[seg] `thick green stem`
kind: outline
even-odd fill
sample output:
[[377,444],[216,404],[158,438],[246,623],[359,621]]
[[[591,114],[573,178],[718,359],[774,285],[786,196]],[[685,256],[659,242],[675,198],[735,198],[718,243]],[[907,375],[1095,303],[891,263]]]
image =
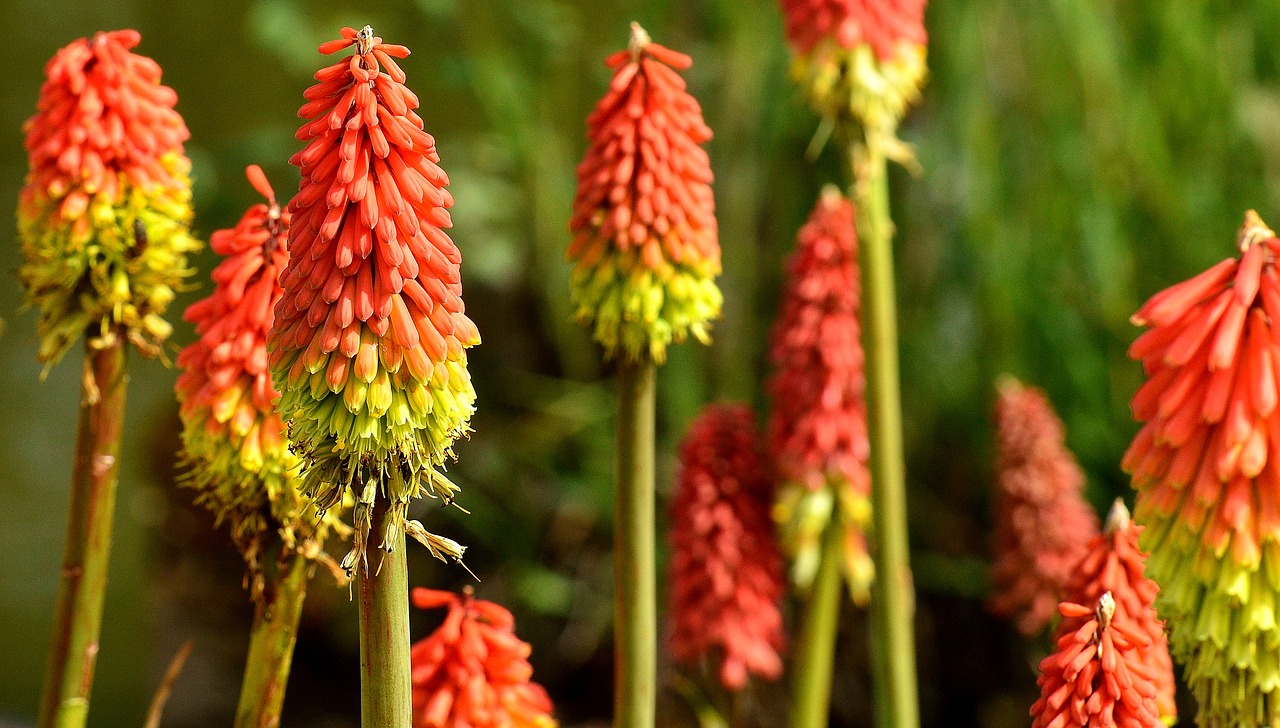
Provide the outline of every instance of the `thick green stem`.
[[111,544],[118,460],[124,415],[126,387],[125,346],[122,336],[111,346],[87,352],[84,383],[73,468],[68,523],[50,647],[37,725],[41,728],[78,728],[85,725],[101,626]]
[[305,557],[295,554],[288,556],[275,584],[256,609],[235,723],[235,728],[275,728],[279,723],[310,571],[310,565]]
[[[367,728],[411,728],[412,707],[408,589],[405,539],[402,533],[390,546],[391,552],[370,549],[368,565],[360,568],[358,578],[360,633],[362,727]],[[378,495],[373,507],[370,534],[373,543],[381,544],[386,532],[389,503],[385,496]]]
[[809,598],[805,604],[800,636],[797,644],[791,698],[792,702],[790,721],[791,728],[824,728],[828,725],[833,667],[842,592],[841,566],[843,543],[839,513],[835,512],[826,527],[818,571]]
[[619,728],[652,728],[655,723],[656,685],[655,481],[654,477],[655,365],[649,362],[620,364],[618,375],[619,397],[618,406],[615,511],[615,705],[614,727]]
[[867,383],[876,577],[871,602],[871,616],[877,725],[883,728],[915,728],[919,725],[914,640],[914,590],[909,562],[894,269],[892,249],[893,225],[890,216],[885,158],[879,154],[870,154],[857,183],[859,235],[863,252],[863,278]]

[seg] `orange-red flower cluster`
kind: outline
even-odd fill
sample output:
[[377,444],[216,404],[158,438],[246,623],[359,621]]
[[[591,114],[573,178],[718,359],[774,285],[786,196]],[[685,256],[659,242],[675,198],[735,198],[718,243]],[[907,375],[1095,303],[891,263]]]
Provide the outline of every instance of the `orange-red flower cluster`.
[[1116,604],[1116,619],[1123,621],[1133,631],[1146,637],[1146,644],[1135,647],[1135,658],[1148,667],[1157,690],[1157,705],[1160,716],[1170,724],[1176,722],[1177,711],[1175,699],[1176,685],[1163,621],[1159,619],[1153,604],[1160,587],[1145,575],[1146,554],[1139,549],[1138,540],[1143,527],[1133,523],[1122,500],[1117,498],[1107,519],[1104,530],[1091,540],[1065,589],[1066,601],[1081,604],[1096,604],[1105,592],[1111,594]]
[[751,410],[739,405],[710,406],[691,424],[680,450],[680,473],[671,512],[670,612],[675,625],[668,641],[674,662],[697,666],[705,660],[717,666],[720,681],[728,690],[742,690],[751,674],[775,680],[783,670],[779,652],[784,643],[780,601],[785,590],[781,560],[770,515],[773,489],[768,463],[762,454]]
[[991,572],[995,591],[988,604],[994,613],[1015,618],[1016,627],[1027,636],[1041,631],[1050,622],[1070,576],[1084,554],[1088,543],[1098,530],[1097,516],[1081,496],[1085,478],[1071,453],[1065,448],[1063,427],[1043,393],[1010,379],[1000,385],[995,414],[998,453],[996,466],[995,561]]
[[723,298],[713,279],[721,270],[709,157],[700,145],[712,138],[699,106],[676,71],[689,68],[691,58],[655,43],[634,23],[630,48],[611,55],[605,62],[615,73],[609,89],[587,120],[589,146],[580,167],[570,226],[573,237],[566,256],[573,263],[572,294],[578,318],[589,326],[610,357],[621,353],[627,360],[664,360],[666,347],[691,335],[704,343],[709,340],[709,324],[718,316]]
[[1224,260],[1203,273],[1154,295],[1133,317],[1134,324],[1151,327],[1133,343],[1129,355],[1141,361],[1148,379],[1132,399],[1133,416],[1144,424],[1122,462],[1138,492],[1134,515],[1146,528],[1141,541],[1150,549],[1148,572],[1162,586],[1157,607],[1169,626],[1174,656],[1185,664],[1188,683],[1197,699],[1202,724],[1266,727],[1280,722],[1280,627],[1276,621],[1280,590],[1280,441],[1277,318],[1280,314],[1280,273],[1276,268],[1280,239],[1250,210],[1238,237],[1240,257]]
[[410,53],[404,46],[386,44],[367,26],[359,32],[344,27],[341,38],[319,48],[326,55],[354,46],[353,54],[318,72],[298,115],[307,120],[296,134],[307,145],[290,159],[303,173],[299,191],[291,202],[290,261],[281,278],[284,290],[269,341],[272,378],[282,393],[279,412],[291,422],[290,434],[305,460],[304,487],[323,511],[337,505],[348,490],[357,497],[356,547],[345,566],[361,561],[374,489],[392,501],[391,531],[376,545],[390,548],[402,525],[409,500],[423,491],[449,501],[457,488],[433,469],[444,461],[473,412],[475,395],[467,369],[465,349],[480,342],[475,325],[464,315],[459,251],[446,233],[452,201],[432,136],[424,132],[417,97],[404,85],[405,75],[395,60]]
[[47,65],[36,114],[24,124],[30,169],[19,202],[18,217],[25,261],[18,274],[27,289],[27,302],[41,308],[39,359],[54,364],[83,333],[104,344],[121,332],[151,355],[172,330],[162,316],[182,279],[190,273],[185,256],[200,246],[190,234],[190,164],[182,151],[189,132],[174,107],[178,96],[161,82],[161,69],[155,60],[130,52],[142,39],[136,30],[97,33],[90,39],[78,39],[60,50]]
[[797,237],[797,248],[790,261],[779,315],[773,327],[769,353],[776,372],[769,386],[772,404],[767,437],[784,489],[780,511],[785,520],[786,542],[795,555],[799,582],[806,584],[817,564],[821,534],[833,513],[845,524],[846,550],[844,564],[853,592],[860,600],[866,597],[874,572],[864,535],[871,515],[864,358],[861,340],[858,247],[854,207],[835,187],[827,187]]
[[412,604],[421,609],[449,608],[444,621],[435,632],[412,646],[413,725],[418,728],[555,728],[551,700],[540,685],[531,681],[532,669],[528,661],[530,646],[515,635],[513,618],[510,612],[496,603],[474,598],[469,586],[461,596],[445,591],[417,588],[412,591]]
[[808,53],[820,41],[826,38],[834,39],[841,47],[852,48],[863,43],[869,44],[881,60],[891,60],[898,51],[898,44],[904,42],[923,46],[928,39],[923,23],[925,0],[781,0],[787,38],[797,53]]
[[1149,666],[1142,661],[1139,653],[1149,639],[1116,609],[1116,603],[1109,592],[1101,595],[1094,608],[1064,601],[1059,608],[1063,619],[1056,633],[1056,651],[1040,663],[1041,698],[1032,706],[1033,728],[1161,728],[1165,725],[1158,716],[1156,679]]

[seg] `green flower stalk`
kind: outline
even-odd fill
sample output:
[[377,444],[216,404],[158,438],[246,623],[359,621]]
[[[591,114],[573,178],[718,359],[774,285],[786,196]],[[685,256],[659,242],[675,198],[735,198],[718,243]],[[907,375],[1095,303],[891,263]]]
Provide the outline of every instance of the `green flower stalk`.
[[40,309],[38,358],[48,370],[84,335],[87,345],[81,414],[73,472],[68,528],[50,652],[38,720],[40,728],[81,726],[86,721],[105,592],[126,384],[125,347],[130,341],[148,356],[157,355],[172,326],[162,317],[183,279],[191,273],[185,257],[201,245],[190,233],[190,164],[182,150],[189,131],[174,108],[177,94],[160,83],[161,69],[153,60],[130,52],[141,40],[136,30],[100,33],[64,46],[47,65],[36,113],[24,126],[30,169],[18,203],[18,224],[23,262],[18,272],[28,304]]
[[712,137],[697,103],[676,71],[690,67],[691,58],[652,42],[640,25],[633,23],[630,47],[605,59],[614,74],[610,87],[587,120],[589,145],[579,169],[567,258],[574,263],[571,294],[581,321],[589,327],[608,358],[620,358],[615,505],[615,727],[651,728],[654,724],[656,689],[656,610],[654,510],[654,405],[656,365],[664,361],[667,346],[691,337],[707,343],[711,321],[718,316],[723,298],[713,279],[721,267],[709,159],[701,145]]
[[[343,27],[340,39],[321,44],[320,53],[332,54],[354,46],[354,53],[317,72],[298,115],[306,120],[296,136],[307,145],[290,159],[302,172],[302,184],[290,204],[289,262],[281,276],[283,292],[268,341],[272,381],[282,394],[278,407],[302,461],[303,490],[323,513],[353,498],[354,546],[342,564],[359,575],[357,590],[361,614],[362,712],[364,726],[410,728],[408,589],[403,544],[407,530],[439,557],[461,559],[462,547],[429,533],[405,516],[411,499],[426,493],[450,504],[458,489],[437,470],[450,457],[453,440],[466,433],[475,400],[465,350],[481,341],[476,328],[464,313],[460,272],[461,255],[447,234],[453,201],[433,138],[423,130],[416,96],[404,85],[405,75],[395,60],[410,54],[404,46],[386,44],[366,25],[361,31]],[[383,556],[370,565],[369,546],[382,550]]]
[[199,338],[179,354],[177,364],[184,370],[176,385],[183,425],[184,484],[199,491],[198,500],[229,525],[232,537],[247,562],[247,580],[256,610],[237,723],[241,727],[275,726],[279,721],[297,627],[311,567],[314,562],[337,567],[322,549],[330,530],[345,530],[333,509],[320,519],[300,491],[300,459],[289,450],[285,425],[272,404],[278,396],[267,370],[266,340],[282,290],[277,279],[289,259],[287,243],[290,215],[281,209],[262,170],[255,165],[247,168],[248,179],[267,201],[252,206],[234,228],[214,232],[210,246],[225,259],[213,270],[214,292],[188,308],[184,317],[195,325]]

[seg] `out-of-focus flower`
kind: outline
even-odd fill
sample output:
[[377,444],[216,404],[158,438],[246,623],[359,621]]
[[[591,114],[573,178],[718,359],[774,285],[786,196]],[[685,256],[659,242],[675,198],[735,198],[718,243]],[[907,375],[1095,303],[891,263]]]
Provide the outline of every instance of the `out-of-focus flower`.
[[173,327],[162,317],[182,280],[192,273],[185,256],[201,246],[190,234],[190,164],[182,149],[189,132],[174,107],[178,96],[160,83],[161,69],[154,60],[130,52],[142,39],[136,30],[99,32],[90,39],[78,39],[60,50],[46,66],[36,114],[24,124],[30,171],[19,199],[18,222],[24,261],[17,274],[26,289],[26,303],[40,308],[38,359],[48,366],[56,363],[83,333],[92,347],[106,346],[122,333],[147,355],[155,355]]
[[926,72],[926,33],[923,23],[925,0],[781,0],[787,38],[794,54],[793,74],[802,85],[811,104],[820,114],[837,122],[852,120],[870,130],[886,131],[889,139],[909,106],[918,100]]
[[347,491],[355,495],[355,547],[343,565],[349,569],[363,563],[373,501],[379,492],[392,502],[388,533],[377,534],[376,546],[390,548],[406,523],[405,514],[410,499],[424,492],[450,502],[457,488],[435,469],[449,456],[454,439],[466,432],[475,399],[464,349],[480,342],[478,331],[464,313],[458,249],[446,233],[452,201],[432,136],[424,133],[416,96],[404,85],[405,75],[394,59],[409,55],[405,46],[386,44],[367,26],[361,31],[343,28],[342,38],[319,46],[322,53],[331,54],[354,45],[354,54],[318,72],[298,115],[306,120],[296,136],[307,145],[290,159],[303,173],[299,191],[290,203],[290,262],[280,278],[284,289],[269,340],[271,377],[282,394],[278,410],[290,423],[290,435],[304,461],[303,487],[323,512],[339,504]]
[[1043,393],[1009,378],[1000,385],[995,414],[997,445],[995,512],[995,562],[992,568],[993,593],[988,606],[996,614],[1013,618],[1020,632],[1029,636],[1043,630],[1050,622],[1072,572],[1079,563],[1091,538],[1098,532],[1098,518],[1081,496],[1085,478],[1071,453],[1065,448],[1063,427]]
[[700,146],[712,137],[697,103],[676,71],[690,67],[691,58],[652,42],[639,24],[633,24],[630,48],[609,56],[605,63],[615,71],[609,90],[587,120],[589,147],[578,169],[578,183],[570,226],[573,238],[565,256],[574,264],[571,291],[578,318],[589,326],[609,358],[620,354],[628,360],[664,360],[667,345],[692,337],[708,343],[710,322],[719,316],[723,298],[714,280],[721,267],[708,154]]
[[514,619],[509,611],[495,603],[474,598],[468,586],[461,596],[445,591],[415,588],[412,593],[412,604],[421,609],[448,608],[448,613],[439,629],[412,646],[413,725],[417,728],[554,728],[557,724],[552,715],[552,703],[545,690],[538,684],[531,681],[532,669],[528,661],[531,648],[514,634]]
[[1158,688],[1150,667],[1142,661],[1140,654],[1149,638],[1134,627],[1123,612],[1118,612],[1112,595],[1107,591],[1098,600],[1094,608],[1064,601],[1059,608],[1063,619],[1056,633],[1056,651],[1040,663],[1041,698],[1032,706],[1033,728],[1162,728],[1157,708]]
[[1157,690],[1157,704],[1160,717],[1170,725],[1176,722],[1177,712],[1175,699],[1176,685],[1163,621],[1159,619],[1153,604],[1160,587],[1144,574],[1147,555],[1138,547],[1139,535],[1144,528],[1131,521],[1129,512],[1121,499],[1117,499],[1108,515],[1103,532],[1091,539],[1065,590],[1066,601],[1081,604],[1094,604],[1106,593],[1110,593],[1115,601],[1117,618],[1146,638],[1146,644],[1135,646],[1135,657],[1148,667]]
[[199,338],[180,353],[176,362],[183,371],[176,384],[183,424],[183,456],[188,468],[185,483],[201,491],[197,499],[230,524],[231,534],[251,567],[255,597],[263,584],[257,561],[266,533],[275,530],[285,549],[316,557],[329,526],[337,523],[332,514],[315,526],[315,515],[298,490],[299,459],[289,450],[284,424],[272,404],[278,393],[273,389],[267,369],[266,337],[273,320],[273,309],[282,292],[277,279],[288,261],[287,236],[291,216],[280,208],[262,170],[255,165],[246,170],[249,180],[268,202],[252,205],[234,228],[214,232],[210,243],[214,251],[225,258],[211,273],[216,287],[210,296],[189,306],[183,318],[194,324]]
[[739,405],[710,406],[691,424],[680,450],[680,469],[676,494],[671,507],[670,613],[675,626],[668,639],[674,662],[695,666],[706,659],[718,667],[719,680],[730,691],[742,690],[751,674],[775,680],[783,671],[779,652],[785,642],[779,603],[785,590],[781,560],[770,515],[773,487],[770,471],[761,449],[751,410]]
[[843,567],[856,602],[865,603],[875,571],[867,550],[865,533],[870,524],[870,477],[867,464],[869,449],[866,416],[864,354],[861,342],[859,269],[854,207],[835,187],[827,187],[798,236],[779,313],[771,334],[770,357],[776,372],[769,386],[772,408],[768,426],[768,442],[783,486],[776,514],[794,561],[793,574],[798,583],[807,587],[818,569],[823,531],[834,514],[844,524],[846,544]]
[[1276,620],[1280,589],[1280,429],[1276,422],[1278,381],[1276,371],[1280,350],[1275,323],[1280,312],[1280,281],[1276,267],[1280,239],[1250,210],[1237,239],[1241,257],[1224,260],[1201,274],[1154,295],[1131,319],[1135,324],[1150,327],[1130,347],[1130,356],[1141,361],[1148,379],[1132,399],[1133,416],[1144,424],[1122,461],[1137,490],[1135,518],[1146,527],[1140,542],[1150,550],[1148,573],[1161,587],[1156,606],[1168,624],[1174,657],[1185,665],[1187,681],[1199,704],[1199,724],[1254,727],[1280,723],[1280,628]]

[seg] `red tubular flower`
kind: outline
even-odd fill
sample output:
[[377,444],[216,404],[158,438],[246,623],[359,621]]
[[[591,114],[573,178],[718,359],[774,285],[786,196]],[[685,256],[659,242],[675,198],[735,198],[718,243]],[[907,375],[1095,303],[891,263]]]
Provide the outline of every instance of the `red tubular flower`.
[[668,642],[675,662],[694,666],[709,658],[717,663],[720,682],[732,692],[744,688],[751,673],[772,681],[782,673],[780,653],[784,640],[779,603],[785,590],[770,510],[773,489],[769,469],[760,448],[751,410],[741,405],[720,405],[707,408],[691,425],[680,450],[680,470],[676,494],[671,507],[670,611],[675,625]]
[[24,261],[17,274],[26,288],[26,302],[41,309],[39,360],[53,365],[83,333],[96,345],[106,345],[120,332],[147,354],[155,355],[172,328],[162,317],[184,277],[192,274],[185,257],[201,245],[190,235],[190,163],[182,150],[189,131],[174,108],[178,96],[161,82],[161,70],[155,60],[130,52],[142,39],[136,30],[97,33],[90,39],[78,39],[60,50],[47,65],[36,114],[24,124],[30,171],[19,199],[18,218]]
[[289,449],[285,427],[273,404],[278,395],[267,371],[266,337],[273,321],[273,309],[282,292],[278,279],[288,260],[287,235],[291,215],[281,209],[262,170],[254,164],[246,170],[250,182],[268,201],[250,207],[235,228],[214,232],[210,247],[225,259],[212,272],[215,288],[211,296],[189,306],[183,318],[194,324],[199,338],[180,353],[176,362],[183,371],[175,384],[183,423],[183,456],[189,469],[185,482],[201,491],[198,500],[230,523],[232,535],[254,573],[255,597],[262,582],[257,557],[264,534],[275,529],[287,549],[300,549],[300,541],[322,540],[330,519],[317,532],[313,513],[305,515],[306,503],[297,488],[299,460]]
[[1141,360],[1148,379],[1132,399],[1134,417],[1144,424],[1122,461],[1137,490],[1135,516],[1146,528],[1141,541],[1149,549],[1148,572],[1161,586],[1157,609],[1168,622],[1174,657],[1185,665],[1188,683],[1199,704],[1198,722],[1204,725],[1257,727],[1280,724],[1280,628],[1276,617],[1280,604],[1280,428],[1277,327],[1280,305],[1279,239],[1252,211],[1248,211],[1237,242],[1241,257],[1227,259],[1189,280],[1157,293],[1132,317],[1135,324],[1150,327],[1130,347],[1130,357]]
[[853,120],[868,130],[883,132],[888,152],[907,160],[909,152],[894,136],[894,130],[908,107],[917,100],[926,74],[925,51],[927,36],[923,23],[925,0],[781,0],[786,34],[794,53],[793,75],[800,81],[813,107],[824,116],[839,121]]
[[1041,698],[1031,707],[1032,728],[1160,728],[1164,726],[1158,715],[1156,679],[1149,666],[1141,660],[1140,652],[1149,639],[1121,614],[1108,591],[1100,597],[1094,608],[1064,601],[1059,608],[1063,619],[1056,633],[1056,651],[1040,663]]
[[1116,605],[1115,616],[1133,631],[1144,636],[1146,644],[1135,646],[1135,658],[1148,668],[1157,689],[1157,706],[1160,717],[1171,725],[1176,722],[1177,712],[1175,699],[1176,685],[1163,622],[1158,617],[1153,604],[1160,587],[1145,575],[1146,554],[1139,549],[1138,540],[1143,528],[1130,520],[1130,515],[1122,500],[1117,498],[1107,519],[1104,531],[1091,539],[1065,590],[1066,600],[1078,604],[1094,604],[1106,593],[1111,593]]
[[528,662],[531,647],[515,635],[513,618],[510,612],[496,603],[474,598],[470,587],[465,587],[462,597],[446,591],[417,588],[412,591],[412,603],[420,609],[449,608],[443,624],[433,633],[412,646],[413,715],[415,728],[554,728],[557,724],[551,714],[552,702],[541,685],[531,682],[532,669]]
[[357,497],[356,547],[343,564],[349,568],[362,562],[371,504],[377,492],[391,500],[390,530],[377,545],[389,548],[402,528],[409,499],[423,492],[451,501],[457,487],[433,470],[449,456],[453,440],[466,431],[476,398],[467,369],[465,349],[480,342],[475,325],[463,314],[459,251],[446,233],[452,200],[432,137],[424,132],[416,96],[404,85],[405,75],[395,60],[410,53],[404,46],[385,44],[367,26],[359,32],[344,27],[341,39],[324,43],[319,50],[327,55],[354,45],[354,54],[318,72],[298,115],[307,120],[296,136],[307,145],[290,159],[303,173],[299,191],[291,202],[290,263],[280,278],[284,289],[269,340],[271,373],[281,393],[279,412],[291,422],[290,435],[304,460],[304,489],[323,511],[337,505],[348,490]]
[[700,146],[712,138],[699,106],[676,71],[689,68],[691,58],[652,42],[641,27],[633,22],[631,47],[610,56],[605,63],[616,72],[609,90],[587,120],[589,147],[577,171],[578,181],[570,227],[573,238],[565,256],[573,263],[572,295],[579,319],[589,325],[609,358],[620,353],[627,359],[664,361],[666,346],[690,336],[707,343],[710,322],[718,316],[723,298],[713,279],[721,270],[709,157]]
[[1063,427],[1043,393],[1011,379],[1001,384],[995,412],[998,455],[996,469],[995,562],[991,570],[995,591],[988,604],[994,613],[1015,618],[1018,629],[1027,636],[1039,632],[1049,623],[1067,582],[1085,552],[1086,545],[1099,529],[1096,515],[1082,498],[1085,477],[1065,445]]
[[866,418],[864,354],[861,342],[858,248],[854,206],[834,187],[828,186],[798,235],[796,251],[789,262],[787,283],[771,339],[770,356],[776,372],[769,386],[772,408],[768,426],[768,442],[783,485],[780,515],[785,524],[785,540],[795,557],[797,581],[807,585],[817,567],[821,535],[838,502],[838,512],[846,527],[845,571],[856,600],[865,601],[874,573],[865,538],[871,515],[868,435]]

